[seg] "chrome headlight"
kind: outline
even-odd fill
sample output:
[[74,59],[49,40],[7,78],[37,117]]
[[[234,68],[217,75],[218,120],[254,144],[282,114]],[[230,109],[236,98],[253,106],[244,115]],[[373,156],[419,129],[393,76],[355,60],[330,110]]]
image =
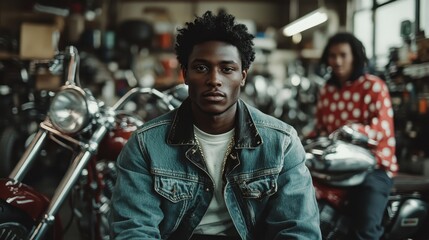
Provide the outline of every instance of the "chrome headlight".
[[87,126],[90,121],[91,117],[89,106],[88,99],[85,92],[81,89],[76,87],[68,86],[56,94],[51,103],[49,111],[49,117],[51,121],[55,128],[61,132],[68,134],[72,134],[76,133],[80,131]]

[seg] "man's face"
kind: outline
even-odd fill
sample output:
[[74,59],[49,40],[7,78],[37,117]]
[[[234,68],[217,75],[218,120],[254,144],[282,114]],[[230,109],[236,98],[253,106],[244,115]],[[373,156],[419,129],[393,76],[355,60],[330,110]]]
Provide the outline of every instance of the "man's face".
[[353,71],[353,55],[351,47],[348,43],[339,43],[333,45],[329,48],[328,63],[331,68],[333,73],[337,78],[343,82],[349,79]]
[[188,66],[185,72],[185,82],[189,87],[189,97],[191,98],[193,106],[201,112],[212,115],[218,115],[224,113],[237,102],[240,94],[240,87],[244,85],[247,71],[242,69],[242,65],[240,55],[238,50],[234,45],[219,41],[209,41],[194,46],[193,50],[188,61]]

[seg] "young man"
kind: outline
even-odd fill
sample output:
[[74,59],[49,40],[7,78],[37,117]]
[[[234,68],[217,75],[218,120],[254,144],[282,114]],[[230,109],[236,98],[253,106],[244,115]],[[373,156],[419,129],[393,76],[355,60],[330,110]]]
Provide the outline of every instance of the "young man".
[[322,54],[321,62],[331,70],[331,76],[327,83],[320,91],[316,112],[317,120],[316,126],[319,134],[326,135],[345,125],[349,125],[379,143],[374,150],[378,164],[378,169],[369,174],[361,185],[354,189],[350,204],[350,209],[353,215],[354,225],[349,239],[379,239],[383,233],[381,222],[392,184],[392,177],[398,170],[395,154],[395,141],[392,104],[386,84],[379,77],[365,73],[367,62],[364,45],[352,33],[338,33],[330,38]]
[[304,163],[305,153],[296,132],[292,127],[249,106],[239,99],[240,89],[245,83],[249,66],[254,59],[253,38],[244,25],[235,23],[234,17],[223,12],[216,16],[207,11],[202,17],[198,17],[179,30],[175,49],[185,77],[185,82],[189,87],[189,97],[178,109],[144,124],[129,140],[118,159],[118,177],[112,200],[112,233],[115,239],[315,239],[320,239],[319,216],[310,174]]

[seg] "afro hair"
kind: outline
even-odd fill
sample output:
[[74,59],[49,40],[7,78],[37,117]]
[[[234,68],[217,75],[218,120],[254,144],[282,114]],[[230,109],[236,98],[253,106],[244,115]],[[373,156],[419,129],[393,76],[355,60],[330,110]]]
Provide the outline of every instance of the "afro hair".
[[193,22],[187,22],[185,27],[178,30],[178,34],[176,38],[175,50],[177,55],[177,58],[183,70],[186,69],[188,64],[188,60],[194,46],[201,43],[209,41],[219,41],[226,42],[235,46],[239,51],[242,63],[242,68],[248,70],[255,57],[254,45],[253,40],[254,36],[248,32],[247,27],[243,24],[236,23],[233,15],[228,14],[224,11],[220,11],[218,15],[213,15],[211,11],[207,11],[201,17],[197,17]]

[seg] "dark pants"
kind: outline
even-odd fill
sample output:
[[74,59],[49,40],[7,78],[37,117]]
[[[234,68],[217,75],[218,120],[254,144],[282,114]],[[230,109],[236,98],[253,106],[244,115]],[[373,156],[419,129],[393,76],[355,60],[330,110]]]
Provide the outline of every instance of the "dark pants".
[[380,239],[383,233],[382,221],[384,212],[388,201],[388,197],[393,184],[393,180],[389,178],[384,170],[375,170],[368,175],[363,183],[353,189],[350,204],[350,208],[353,224],[350,234],[351,235],[349,239],[355,239],[376,240]]

